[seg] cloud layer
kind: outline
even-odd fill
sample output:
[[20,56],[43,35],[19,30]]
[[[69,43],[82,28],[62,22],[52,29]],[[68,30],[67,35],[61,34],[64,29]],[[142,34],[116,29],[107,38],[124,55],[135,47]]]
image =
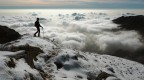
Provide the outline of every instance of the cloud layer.
[[[143,43],[140,40],[141,36],[135,31],[130,31],[116,30],[118,29],[116,24],[113,24],[111,21],[112,17],[105,13],[97,13],[91,12],[89,13],[80,13],[66,14],[62,14],[50,15],[49,14],[48,19],[46,17],[42,18],[40,18],[41,22],[42,23],[44,27],[44,31],[41,32],[41,36],[42,36],[47,39],[47,38],[53,40],[53,39],[57,42],[61,43],[64,47],[76,49],[78,49],[89,52],[96,52],[100,53],[100,52],[109,54],[113,54],[117,51],[120,50],[129,51],[133,51],[131,52],[138,50],[138,49],[143,47]],[[0,23],[4,25],[8,26],[16,30],[22,34],[28,34],[33,35],[33,34],[36,30],[35,26],[34,28],[34,23],[36,18],[35,15],[32,14],[34,13],[29,13],[33,16],[28,17],[29,16],[14,16],[10,17],[2,16],[1,17]],[[39,14],[36,15],[40,15],[40,12]]]

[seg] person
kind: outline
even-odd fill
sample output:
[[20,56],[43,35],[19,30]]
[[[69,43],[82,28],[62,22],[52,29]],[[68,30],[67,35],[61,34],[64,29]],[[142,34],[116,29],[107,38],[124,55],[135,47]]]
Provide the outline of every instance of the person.
[[39,20],[39,19],[38,17],[35,23],[35,28],[36,26],[37,30],[34,34],[34,36],[35,38],[37,33],[38,33],[38,37],[40,37],[40,27],[44,28],[40,25]]

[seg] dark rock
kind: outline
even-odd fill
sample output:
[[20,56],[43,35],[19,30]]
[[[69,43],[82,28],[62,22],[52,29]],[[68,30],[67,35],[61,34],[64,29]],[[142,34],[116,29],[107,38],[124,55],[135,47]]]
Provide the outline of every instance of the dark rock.
[[112,76],[110,77],[115,77],[115,76],[102,71],[96,76],[96,74],[92,73],[88,73],[87,76],[88,74],[87,79],[88,80],[105,80],[109,77]]
[[101,72],[97,77],[95,80],[107,80],[105,79],[111,76],[114,76],[105,72]]
[[115,73],[114,69],[112,67],[107,69],[113,73]]
[[117,27],[119,27],[123,29],[130,30],[135,30],[141,33],[141,35],[143,35],[144,37],[144,16],[142,15],[139,15],[135,16],[122,16],[113,20],[111,20],[115,23],[121,25]]
[[83,77],[79,75],[75,76],[80,79],[83,79]]
[[11,68],[15,68],[16,64],[12,58],[10,58],[10,61],[6,62],[7,66]]
[[97,79],[96,73],[94,73],[88,72],[87,75],[87,80],[96,80],[96,77]]
[[45,62],[51,58],[53,56],[47,55],[43,57],[45,61]]
[[53,63],[57,66],[57,70],[63,67],[64,65],[60,62],[55,62]]
[[[22,59],[23,57],[31,68],[35,68],[33,61],[33,60],[37,60],[36,56],[40,54],[40,53],[44,53],[43,52],[40,48],[28,45],[25,45],[21,46],[17,46],[19,47],[12,46],[10,50],[11,51],[16,52],[14,51],[25,50],[25,56],[22,56]],[[18,57],[17,59],[19,59]]]
[[77,60],[78,60],[78,57],[76,55],[72,57],[72,59]]
[[17,39],[20,38],[21,35],[17,32],[16,31],[5,26],[1,26],[0,24],[0,44],[4,44],[4,43],[12,41]]

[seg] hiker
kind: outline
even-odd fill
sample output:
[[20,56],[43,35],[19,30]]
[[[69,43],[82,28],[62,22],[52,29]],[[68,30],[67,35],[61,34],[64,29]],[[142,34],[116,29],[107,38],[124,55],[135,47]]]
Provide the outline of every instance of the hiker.
[[39,18],[38,17],[36,23],[35,21],[35,26],[37,29],[38,30],[34,33],[34,37],[36,37],[37,32],[38,33],[38,37],[40,37],[40,28],[41,26],[43,30],[43,28],[40,24],[39,22]]

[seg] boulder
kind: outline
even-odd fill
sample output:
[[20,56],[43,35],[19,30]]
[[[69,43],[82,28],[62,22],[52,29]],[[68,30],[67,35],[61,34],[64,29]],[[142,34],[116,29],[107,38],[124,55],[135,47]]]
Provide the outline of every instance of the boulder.
[[0,24],[0,44],[4,44],[4,43],[12,41],[17,39],[20,38],[21,35],[17,32],[16,31],[5,26],[1,26]]

